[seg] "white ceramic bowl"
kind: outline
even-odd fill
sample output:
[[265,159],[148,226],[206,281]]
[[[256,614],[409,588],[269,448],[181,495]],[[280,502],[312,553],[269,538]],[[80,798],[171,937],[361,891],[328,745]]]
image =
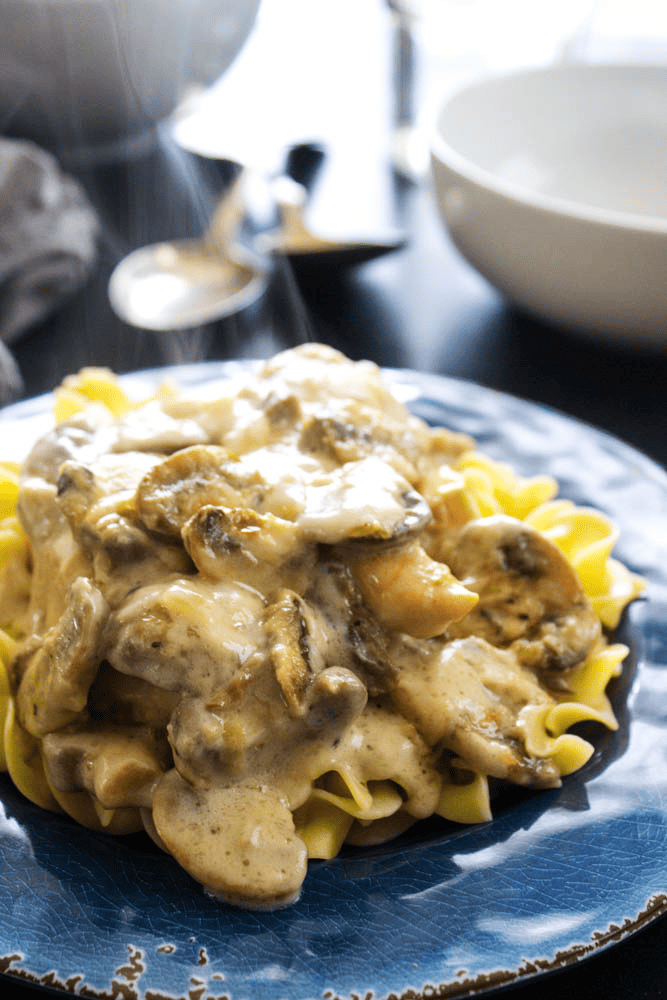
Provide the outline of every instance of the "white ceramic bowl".
[[628,344],[667,346],[667,68],[652,66],[571,65],[529,70],[471,84],[448,99],[439,114],[432,146],[432,169],[439,210],[454,242],[466,259],[510,300],[544,320]]
[[260,0],[0,0],[0,124],[12,134],[30,138],[67,158],[102,158],[129,140],[146,134],[171,112],[191,88],[205,87],[222,74],[238,53],[253,26]]

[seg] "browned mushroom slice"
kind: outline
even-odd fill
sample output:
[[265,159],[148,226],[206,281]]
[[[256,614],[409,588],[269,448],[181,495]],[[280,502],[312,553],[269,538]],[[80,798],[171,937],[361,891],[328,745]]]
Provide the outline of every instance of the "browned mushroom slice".
[[296,593],[284,588],[278,595],[276,600],[267,611],[266,628],[269,640],[270,658],[281,690],[290,714],[296,717],[304,715],[307,709],[307,695],[313,676],[308,628],[304,612],[304,602]]
[[70,587],[68,607],[57,624],[50,629],[36,648],[30,643],[27,648],[33,650],[26,662],[22,663],[20,653],[14,669],[21,678],[17,694],[17,709],[22,726],[32,735],[40,736],[69,724],[85,708],[89,689],[99,667],[100,636],[108,615],[108,605],[102,594],[87,578],[79,577]]
[[304,425],[299,442],[301,449],[309,453],[316,453],[338,464],[361,459],[373,451],[373,442],[368,431],[335,417],[313,417]]
[[112,606],[116,606],[131,591],[164,573],[192,572],[192,564],[180,544],[165,545],[162,539],[156,539],[138,520],[134,499],[138,483],[158,460],[153,456],[133,452],[126,455],[106,455],[87,466],[70,460],[61,467],[57,485],[57,506],[66,518],[81,553],[91,558],[96,579]]
[[329,733],[338,734],[362,711],[367,699],[366,687],[354,672],[341,665],[328,665],[343,649],[335,634],[318,609],[288,589],[284,589],[267,611],[266,626],[270,649],[269,658],[289,714],[294,718],[304,720],[305,731],[316,731],[322,739]]
[[[366,687],[358,677],[341,662],[350,658],[335,627],[325,619],[320,609],[285,587],[267,611],[266,630],[269,641],[269,661],[273,669],[289,715],[295,719],[303,719],[306,729],[319,731],[320,735],[328,731],[339,732],[364,708],[367,696]],[[338,627],[346,623],[343,618]]]
[[283,795],[268,785],[195,788],[186,782],[176,770],[171,770],[158,782],[153,801],[153,819],[158,836],[182,867],[207,889],[225,901],[249,908],[268,909],[289,905],[298,897],[307,869],[307,852],[304,842],[296,835],[291,811]]
[[481,639],[470,637],[428,649],[416,647],[410,655],[406,649],[402,650],[403,664],[395,683],[392,695],[399,710],[413,722],[429,746],[442,745],[459,754],[473,770],[518,784],[540,787],[552,787],[559,784],[560,774],[550,760],[533,757],[525,749],[521,731],[517,724],[520,711],[528,704],[553,704],[553,699],[541,688],[532,672],[518,663],[512,653],[497,649]]
[[339,561],[322,562],[307,596],[330,624],[333,633],[340,638],[340,648],[332,652],[330,659],[349,667],[360,675],[370,695],[374,697],[389,690],[390,682],[397,668],[390,658],[387,646],[387,633],[365,603],[359,586],[349,566]]
[[304,563],[313,561],[317,555],[313,549],[306,553],[300,532],[293,523],[269,514],[261,514],[246,508],[229,508],[205,505],[182,528],[183,543],[199,572],[213,579],[232,578],[242,580],[267,592],[274,591],[279,570],[290,586],[301,589],[306,586],[308,568]]
[[292,394],[284,396],[277,396],[271,393],[264,406],[264,412],[270,427],[276,435],[294,427],[302,416],[301,405],[296,395]]
[[600,638],[600,624],[584,592],[577,574],[560,550],[548,539],[522,522],[502,514],[469,522],[445,551],[446,559],[453,572],[472,590],[480,595],[479,603],[463,620],[448,628],[447,634],[452,637],[477,635],[500,647],[512,647],[523,663],[552,673],[551,683],[557,683],[556,674],[577,665],[585,658]]
[[349,725],[360,716],[366,704],[367,698],[367,691],[364,685],[356,675],[344,667],[332,666],[325,669],[314,678],[308,693],[308,711],[304,719],[307,734],[310,741],[316,736],[323,742],[330,741],[346,730]]
[[212,445],[182,449],[161,462],[147,474],[137,489],[136,500],[139,515],[149,530],[169,534],[179,534],[184,524],[203,506],[210,505],[229,507],[254,507],[263,491],[260,475],[242,478],[234,471],[235,460],[225,448]]

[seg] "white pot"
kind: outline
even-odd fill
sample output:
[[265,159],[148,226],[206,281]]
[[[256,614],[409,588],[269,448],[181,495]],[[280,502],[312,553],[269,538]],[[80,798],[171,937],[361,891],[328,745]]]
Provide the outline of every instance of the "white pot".
[[144,134],[169,115],[190,89],[206,86],[223,73],[241,48],[254,23],[260,0],[1,0],[0,5],[0,122],[5,132],[33,139],[68,156],[93,154]]

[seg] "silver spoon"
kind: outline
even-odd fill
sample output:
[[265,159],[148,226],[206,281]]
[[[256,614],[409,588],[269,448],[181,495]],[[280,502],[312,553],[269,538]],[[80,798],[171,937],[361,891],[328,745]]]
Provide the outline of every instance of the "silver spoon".
[[108,292],[111,306],[120,318],[131,325],[150,330],[163,332],[191,328],[226,317],[250,305],[258,299],[266,288],[268,276],[260,261],[246,251],[237,241],[239,228],[245,213],[244,189],[247,178],[243,171],[218,203],[206,233],[199,239],[185,239],[148,245],[132,252],[117,265],[109,280]]

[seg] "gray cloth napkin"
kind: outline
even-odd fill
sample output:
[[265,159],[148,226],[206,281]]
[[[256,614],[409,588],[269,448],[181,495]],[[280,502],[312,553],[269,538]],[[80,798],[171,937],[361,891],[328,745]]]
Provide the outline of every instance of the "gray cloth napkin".
[[0,340],[0,407],[17,400],[22,396],[24,389],[24,382],[16,361],[4,343]]
[[10,342],[45,318],[85,283],[95,264],[97,256],[98,217],[80,184],[64,172],[52,155],[29,141],[2,138],[0,142],[0,340]]

